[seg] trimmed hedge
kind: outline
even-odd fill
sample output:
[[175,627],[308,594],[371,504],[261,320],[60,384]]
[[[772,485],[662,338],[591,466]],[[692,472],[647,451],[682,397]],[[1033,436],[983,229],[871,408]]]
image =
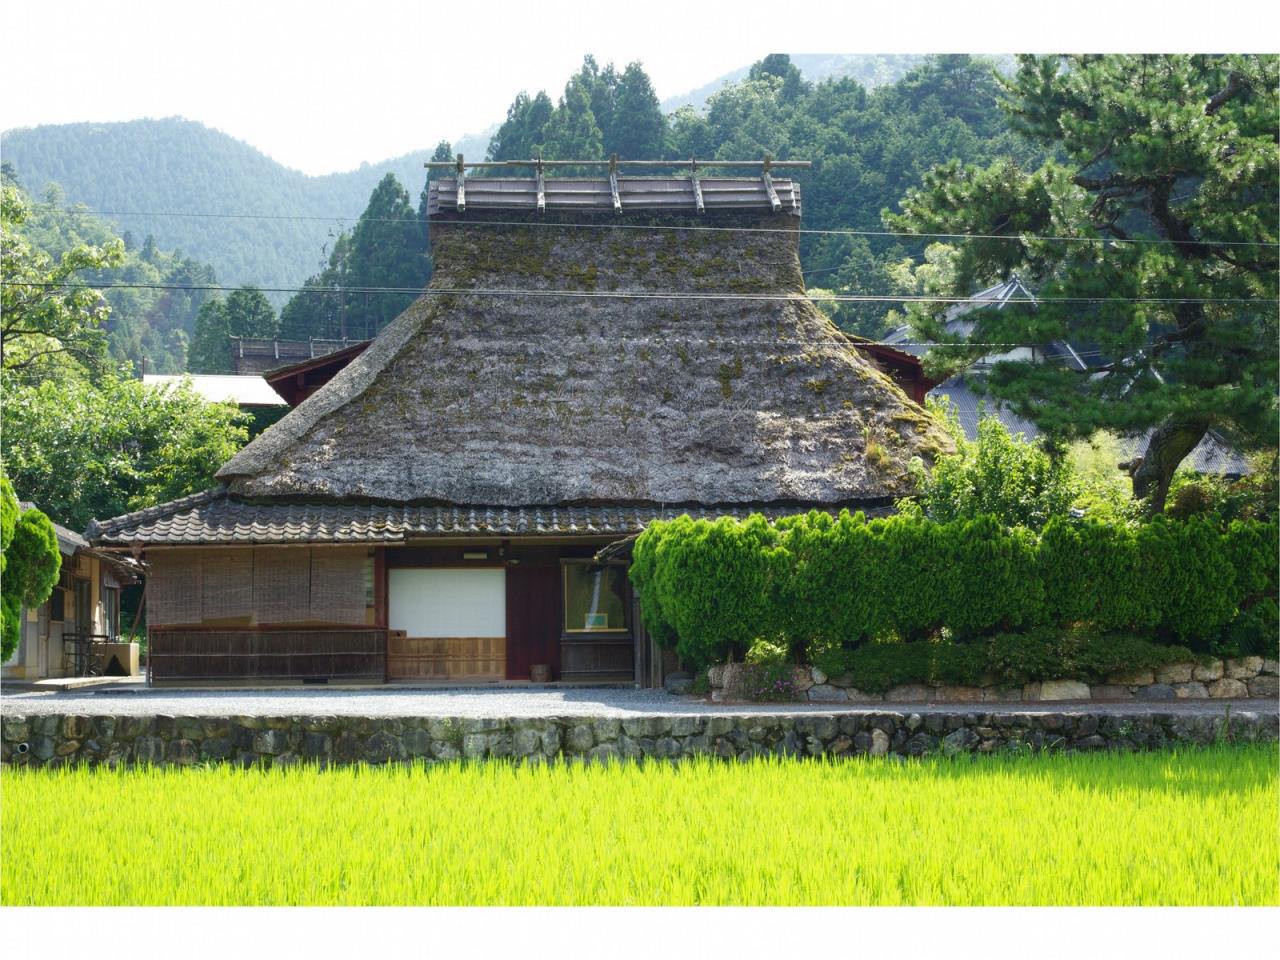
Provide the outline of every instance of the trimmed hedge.
[[652,523],[637,540],[631,572],[646,626],[659,642],[674,646],[687,663],[697,666],[742,655],[758,637],[785,645],[793,659],[885,641],[914,641],[943,638],[961,642],[1046,627],[1060,631],[1077,627],[1204,649],[1227,638],[1240,653],[1260,641],[1251,634],[1272,620],[1277,586],[1277,524],[1236,521],[1224,530],[1206,517],[1175,521],[1160,517],[1136,529],[1083,520],[1053,519],[1039,536],[1023,528],[1007,528],[990,517],[942,523],[906,514],[868,521],[863,514],[812,512],[769,523],[758,515],[744,521],[679,519]]

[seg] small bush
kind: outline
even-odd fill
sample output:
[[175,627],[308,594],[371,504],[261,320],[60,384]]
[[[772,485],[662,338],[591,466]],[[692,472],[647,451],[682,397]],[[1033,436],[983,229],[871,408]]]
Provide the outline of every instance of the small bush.
[[744,663],[738,667],[738,688],[735,692],[745,699],[758,702],[783,702],[795,700],[797,696],[793,680],[794,666],[785,662],[767,662],[765,663]]

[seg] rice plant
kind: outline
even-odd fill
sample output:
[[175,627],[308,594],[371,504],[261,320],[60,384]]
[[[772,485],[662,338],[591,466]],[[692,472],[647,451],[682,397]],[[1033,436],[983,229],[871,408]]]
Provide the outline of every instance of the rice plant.
[[6,770],[1,780],[0,898],[7,905],[384,905],[931,904],[1212,905],[1280,903],[1280,841],[1277,836],[1278,783],[1275,746],[1223,747],[1182,752],[939,758],[900,762],[877,759],[518,766],[495,762],[426,767],[127,769]]

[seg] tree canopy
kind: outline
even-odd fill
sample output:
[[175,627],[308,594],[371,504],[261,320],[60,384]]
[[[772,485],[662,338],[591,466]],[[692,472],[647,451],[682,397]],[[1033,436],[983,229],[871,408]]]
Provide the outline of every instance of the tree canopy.
[[[1176,467],[1211,428],[1246,449],[1274,445],[1277,432],[1277,232],[1280,161],[1276,123],[1280,58],[1272,56],[1020,56],[1017,73],[1003,84],[1005,109],[1013,127],[1040,145],[1048,159],[1030,166],[1007,157],[983,167],[952,160],[931,170],[887,222],[901,230],[976,236],[955,244],[952,266],[933,288],[939,295],[962,296],[981,285],[1017,274],[1039,294],[1039,304],[977,312],[971,341],[1038,344],[1060,339],[1087,346],[1096,368],[1086,375],[1058,365],[1008,360],[994,365],[985,386],[1056,441],[1086,438],[1101,429],[1130,434],[1155,429],[1143,454],[1129,463],[1135,495],[1161,511]],[[944,305],[912,311],[920,335],[939,339]],[[961,360],[991,352],[977,344]]]
[[233,371],[230,337],[272,338],[276,336],[279,324],[270,303],[261,291],[251,286],[244,286],[230,293],[225,301],[216,296],[203,304],[196,318],[195,335],[191,344],[187,368],[194,373],[219,374]]

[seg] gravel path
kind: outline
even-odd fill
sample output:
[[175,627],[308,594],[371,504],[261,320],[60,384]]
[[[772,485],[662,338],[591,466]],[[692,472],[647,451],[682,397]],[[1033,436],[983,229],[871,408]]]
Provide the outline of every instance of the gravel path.
[[939,713],[948,714],[1085,713],[1119,715],[1166,713],[1201,716],[1221,714],[1229,704],[1233,712],[1277,713],[1280,708],[1274,699],[1101,702],[910,704],[906,703],[842,704],[719,705],[693,701],[654,690],[576,688],[541,690],[495,689],[447,690],[402,690],[379,688],[352,690],[282,689],[262,690],[98,690],[91,687],[67,692],[0,691],[0,714],[167,715],[208,716],[261,715],[512,717],[547,717],[558,716],[619,717],[686,714],[764,715],[808,712],[831,713]]

